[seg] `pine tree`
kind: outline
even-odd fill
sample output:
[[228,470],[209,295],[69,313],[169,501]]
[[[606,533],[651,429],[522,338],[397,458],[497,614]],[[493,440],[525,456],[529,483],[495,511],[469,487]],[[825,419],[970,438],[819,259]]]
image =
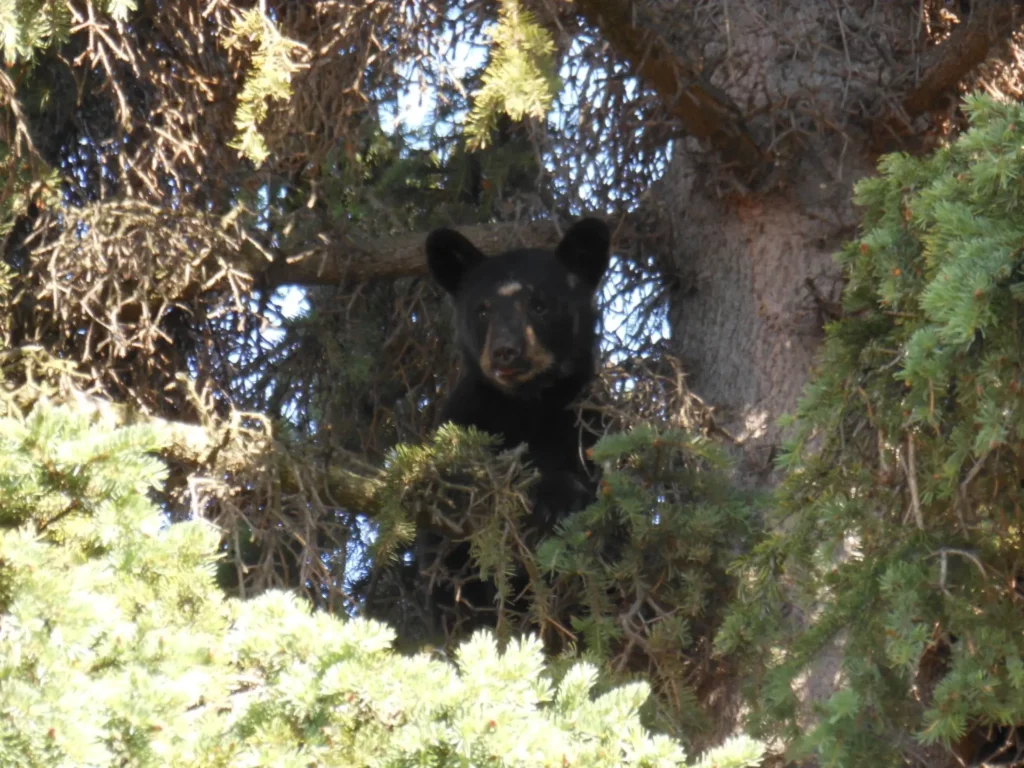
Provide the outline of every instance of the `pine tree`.
[[[533,637],[511,642],[500,652],[493,637],[481,632],[459,647],[453,664],[425,653],[402,655],[392,652],[394,633],[379,621],[339,619],[286,592],[273,590],[247,602],[223,597],[214,579],[219,531],[200,519],[168,524],[146,494],[164,482],[165,468],[152,454],[167,438],[149,425],[111,429],[64,408],[41,404],[26,419],[0,418],[0,764],[7,766],[409,766],[671,766],[683,764],[684,750],[669,737],[648,733],[638,717],[650,687],[639,681],[594,695],[598,669],[581,661],[556,679],[547,671],[540,643]],[[760,760],[764,746],[740,737],[707,754],[700,765],[750,767]]]
[[[972,127],[958,141],[921,160],[895,153],[882,159],[879,176],[858,183],[855,200],[864,208],[863,234],[839,254],[847,276],[843,317],[830,325],[818,368],[792,421],[794,436],[780,462],[787,472],[772,511],[779,530],[747,559],[744,600],[729,618],[718,644],[723,652],[747,648],[766,666],[753,719],[760,732],[783,733],[795,739],[795,752],[816,751],[825,763],[846,766],[903,765],[925,753],[934,763],[971,750],[969,736],[1003,739],[1024,719],[1024,619],[1020,596],[1024,543],[1021,525],[1021,492],[1024,427],[1021,388],[1024,372],[1024,276],[1021,244],[1024,240],[1024,107],[977,94],[965,101]],[[797,722],[793,683],[822,649],[835,640],[843,647],[842,686],[820,707],[820,719],[812,729]],[[795,636],[780,612],[787,599],[808,611],[808,626]]]

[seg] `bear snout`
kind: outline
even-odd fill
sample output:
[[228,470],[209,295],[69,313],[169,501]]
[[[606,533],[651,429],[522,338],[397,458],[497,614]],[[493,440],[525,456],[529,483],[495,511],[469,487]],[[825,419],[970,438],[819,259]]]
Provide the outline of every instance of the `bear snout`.
[[492,324],[488,329],[483,350],[479,360],[481,371],[490,379],[504,389],[511,390],[549,371],[554,367],[555,357],[538,339],[534,329],[528,323],[516,328],[506,325]]
[[494,347],[491,354],[494,364],[497,369],[509,369],[517,367],[522,362],[523,354],[521,346],[507,342]]

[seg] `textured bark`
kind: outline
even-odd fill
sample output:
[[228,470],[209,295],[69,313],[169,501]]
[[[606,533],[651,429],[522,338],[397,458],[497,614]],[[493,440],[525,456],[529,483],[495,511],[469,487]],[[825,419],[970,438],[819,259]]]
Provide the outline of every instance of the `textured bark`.
[[[688,385],[716,410],[716,421],[739,441],[743,449],[742,477],[753,483],[771,482],[772,457],[779,440],[778,417],[794,408],[806,382],[822,337],[822,317],[817,299],[838,297],[840,273],[831,255],[854,233],[858,217],[851,204],[852,184],[873,169],[866,135],[855,136],[850,128],[845,135],[807,133],[785,169],[786,184],[756,196],[719,196],[714,179],[697,152],[677,151],[665,180],[666,217],[675,229],[667,257],[680,285],[670,309],[675,344],[687,366]],[[774,3],[753,1],[735,6],[729,18],[737,79],[723,75],[722,87],[740,101],[744,92],[763,94],[764,106],[801,98],[804,112],[841,125],[844,118],[842,97],[848,88],[846,52],[825,45],[810,55],[789,61],[785,70],[776,66],[781,50],[788,50],[794,34],[811,41],[835,39],[836,15],[824,4],[787,4],[779,14]],[[763,21],[774,13],[777,26],[766,30]]]
[[[874,104],[882,61],[867,48],[848,50],[843,47],[837,13],[829,3],[749,1],[730,5],[729,23],[733,72],[723,71],[716,85],[740,102],[769,113],[780,107],[793,108],[792,118],[802,134],[786,162],[783,183],[754,195],[720,195],[721,186],[694,143],[680,145],[657,195],[672,230],[662,252],[666,266],[675,272],[677,288],[669,306],[674,346],[683,359],[689,388],[715,409],[715,422],[736,439],[737,479],[748,485],[771,486],[777,479],[773,461],[782,437],[777,419],[795,408],[814,364],[823,336],[822,304],[840,297],[842,275],[832,256],[855,232],[858,218],[851,201],[853,183],[875,170],[869,135],[848,126],[848,103]],[[805,702],[821,701],[834,691],[842,671],[841,644],[821,656],[796,693]],[[851,85],[849,59],[854,58],[862,79]],[[872,10],[870,1],[848,5],[863,16]],[[914,18],[909,1],[901,4],[905,20]],[[822,131],[821,125],[844,126],[844,131]],[[765,18],[775,24],[766,30]]]
[[[801,136],[790,153],[782,184],[754,195],[723,195],[694,142],[679,148],[657,194],[671,231],[662,252],[665,265],[677,275],[669,313],[675,346],[685,362],[688,386],[715,410],[715,422],[738,440],[738,479],[752,485],[772,486],[777,479],[773,461],[783,436],[776,420],[795,408],[815,364],[827,310],[834,310],[842,291],[841,272],[832,255],[856,233],[860,213],[852,205],[852,187],[859,178],[874,174],[880,135],[906,137],[909,117],[925,113],[956,92],[961,80],[1018,27],[1019,3],[992,1],[974,4],[972,18],[918,61],[916,43],[892,34],[886,41],[848,34],[855,24],[888,12],[883,28],[912,31],[919,5],[913,0],[884,4],[853,0],[839,4],[746,0],[728,5],[732,75],[725,71],[716,85],[738,102],[766,112],[798,105],[787,118]],[[844,637],[838,636],[795,686],[805,727],[815,721],[810,704],[827,699],[843,682]],[[897,106],[878,121],[857,122],[855,105],[873,115],[887,94]],[[802,617],[796,610],[791,617],[794,632],[800,632]],[[886,95],[881,83],[894,84]]]
[[[267,267],[266,278],[270,288],[285,285],[340,285],[374,279],[390,279],[424,274],[426,270],[424,243],[428,232],[400,235],[371,242],[344,235],[332,241],[328,235],[323,246],[296,256],[284,258]],[[558,239],[558,233],[552,221],[462,227],[458,229],[486,253],[493,253],[513,247],[551,247]]]
[[[721,196],[695,145],[677,153],[658,198],[667,202],[667,217],[676,231],[667,258],[680,286],[670,309],[676,345],[688,363],[689,386],[717,410],[718,422],[742,443],[752,482],[770,481],[771,459],[781,437],[775,420],[796,406],[822,338],[823,306],[840,298],[840,274],[831,255],[854,234],[860,217],[851,204],[853,183],[875,171],[877,124],[859,132],[852,123],[848,105],[878,103],[880,82],[915,82],[899,101],[901,114],[926,112],[941,96],[955,95],[960,80],[1020,25],[1020,2],[976,1],[970,18],[919,61],[913,56],[894,62],[890,52],[881,57],[864,36],[854,41],[848,31],[882,7],[867,1],[842,4],[849,18],[827,3],[773,3],[763,0],[730,4],[731,62],[735,77],[720,70],[717,85],[737,102],[769,112],[777,105],[801,105],[797,113],[815,116],[789,154],[784,183],[753,196]],[[907,0],[884,7],[887,28],[912,30],[918,11],[917,3]],[[841,126],[842,130],[822,130],[820,126]]]
[[[632,3],[621,0],[576,0],[584,18],[597,27],[619,56],[628,62],[636,74],[663,99],[668,109],[692,137],[708,139],[720,158],[733,167],[741,179],[752,186],[766,179],[773,166],[773,157],[760,146],[747,126],[742,112],[730,96],[707,80],[684,52],[673,50],[656,30],[636,25]],[[876,152],[893,150],[891,139],[910,133],[909,119],[942,105],[967,74],[986,59],[997,44],[1010,38],[1020,26],[1024,4],[1021,0],[976,0],[971,17],[944,42],[930,51],[921,63],[915,60],[904,73],[893,73],[897,82],[913,83],[897,102],[897,107],[887,113],[872,126]]]
[[918,84],[905,96],[902,107],[909,116],[914,116],[934,107],[937,100],[948,98],[965,75],[986,59],[995,44],[1010,37],[1020,20],[1019,16],[1021,3],[989,0],[985,2],[977,2],[971,18],[931,52],[923,67],[925,73]]
[[799,169],[800,182],[792,189],[757,200],[708,198],[700,176],[680,160],[675,163],[671,197],[678,212],[672,257],[682,286],[670,308],[675,344],[687,366],[688,386],[715,408],[716,422],[741,443],[745,460],[741,474],[753,483],[770,480],[771,461],[779,439],[776,418],[793,409],[808,378],[823,333],[820,299],[838,297],[840,273],[831,256],[854,229],[856,218],[849,200],[849,183],[872,168],[864,159],[839,181],[809,163]]

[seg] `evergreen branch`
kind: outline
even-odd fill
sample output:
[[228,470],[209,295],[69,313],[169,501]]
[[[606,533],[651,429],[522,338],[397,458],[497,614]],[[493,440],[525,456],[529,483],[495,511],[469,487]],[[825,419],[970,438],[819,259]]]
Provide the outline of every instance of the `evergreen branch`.
[[41,533],[74,512],[80,510],[82,505],[80,499],[75,498],[65,508],[53,516],[40,522],[37,530]]
[[517,122],[528,116],[541,121],[550,108],[560,88],[554,57],[555,46],[548,32],[538,24],[533,13],[519,7],[517,0],[503,0],[498,24],[487,32],[492,39],[491,58],[482,76],[483,86],[474,93],[474,104],[466,122],[467,148],[472,150],[486,148],[500,112],[504,112]]
[[[452,663],[431,653],[403,653],[393,629],[377,620],[320,610],[288,590],[270,589],[242,601],[225,595],[215,576],[222,551],[220,531],[196,518],[169,524],[149,493],[167,480],[163,464],[151,456],[166,440],[150,428],[110,429],[70,407],[38,407],[22,418],[0,418],[0,575],[2,579],[0,673],[5,682],[0,704],[0,765],[141,765],[157,754],[165,765],[395,765],[448,766],[497,762],[510,768],[570,764],[597,768],[688,765],[751,768],[762,761],[767,746],[744,735],[728,740],[691,764],[678,740],[652,731],[640,719],[654,690],[646,680],[610,680],[593,661],[566,659],[555,667],[546,661],[539,637],[510,638],[501,649],[495,633],[477,632],[453,649]],[[72,499],[90,510],[51,536],[39,536],[32,523]]]
[[[221,450],[229,440],[233,432],[229,426],[189,424],[143,413],[126,405],[112,402],[74,390],[66,399],[82,415],[94,418],[110,429],[120,428],[132,425],[144,425],[154,428],[165,436],[162,455],[188,464],[199,465],[210,464],[216,456],[219,469],[226,472],[239,472],[251,468],[244,454]],[[341,506],[372,514],[376,507],[374,495],[381,482],[334,464],[326,470],[324,480],[327,491]],[[273,461],[277,462],[282,493],[295,493],[301,490],[299,481],[292,470],[284,447],[275,443]],[[19,399],[19,405],[30,408],[31,402],[24,397]],[[39,399],[56,400],[41,393]]]
[[723,160],[739,171],[745,183],[752,186],[763,180],[771,169],[772,159],[756,142],[746,127],[741,111],[729,97],[707,82],[693,65],[674,54],[668,45],[653,30],[641,28],[634,24],[631,5],[627,0],[580,0],[577,4],[584,18],[598,29],[611,46],[660,97],[689,134],[699,138],[706,138]]
[[[782,644],[790,659],[768,671],[759,702],[769,728],[781,734],[793,724],[798,707],[784,702],[797,678],[813,667],[826,643],[845,635],[840,650],[849,677],[824,705],[823,716],[792,749],[813,751],[820,763],[874,765],[907,763],[948,764],[951,750],[963,764],[981,764],[1004,737],[1024,721],[1022,702],[1002,693],[1021,689],[1024,653],[1014,592],[992,578],[1020,573],[1021,544],[1010,509],[1019,508],[1020,438],[1024,424],[1019,405],[1022,364],[1020,299],[1024,294],[1020,247],[1024,225],[1020,201],[1024,110],[1019,103],[974,93],[962,103],[971,129],[926,159],[898,152],[881,159],[878,175],[860,180],[853,200],[864,209],[861,237],[845,246],[839,256],[846,280],[843,317],[829,325],[816,372],[798,406],[794,434],[781,463],[789,472],[774,496],[773,519],[786,521],[787,530],[749,560],[752,589],[740,596],[744,608],[726,617],[720,647],[739,648],[735,638],[746,638],[755,654]],[[816,613],[794,634],[781,608],[788,595]],[[914,743],[878,737],[889,730],[914,736]],[[786,582],[798,578],[812,586],[793,591]],[[773,606],[766,620],[764,609],[766,595]]]

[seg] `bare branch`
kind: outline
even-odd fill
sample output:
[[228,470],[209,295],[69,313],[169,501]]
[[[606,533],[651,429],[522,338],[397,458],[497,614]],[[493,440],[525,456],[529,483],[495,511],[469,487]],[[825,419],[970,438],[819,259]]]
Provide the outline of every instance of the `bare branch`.
[[[373,241],[347,236],[339,242],[326,242],[323,247],[282,259],[268,268],[267,281],[270,287],[285,285],[340,285],[374,279],[391,279],[424,274],[426,270],[424,244],[427,233],[411,233]],[[549,221],[468,226],[458,228],[487,254],[515,247],[549,247],[558,241],[555,225]]]
[[920,497],[917,480],[916,453],[914,438],[912,434],[907,437],[907,455],[906,460],[902,462],[907,479],[911,495],[911,507],[917,528],[924,531],[923,515],[921,508]]

